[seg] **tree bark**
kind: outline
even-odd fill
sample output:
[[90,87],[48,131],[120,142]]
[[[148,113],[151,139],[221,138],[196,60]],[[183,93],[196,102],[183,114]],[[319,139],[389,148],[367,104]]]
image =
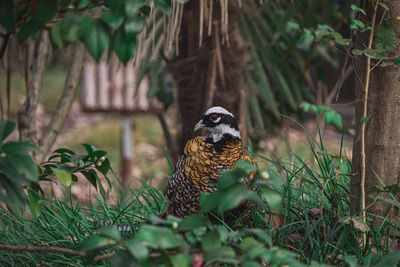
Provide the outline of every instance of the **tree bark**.
[[[371,189],[376,186],[382,187],[379,178],[386,186],[398,184],[400,175],[400,129],[399,125],[400,117],[400,79],[399,81],[400,70],[400,66],[382,67],[378,66],[372,70],[370,78],[367,115],[374,115],[366,124],[365,152],[366,156],[366,173],[365,178],[366,204],[367,208],[372,203],[371,194]],[[359,101],[356,102],[356,113],[355,113],[357,125],[356,134],[353,145],[353,153],[352,166],[354,175],[351,180],[351,206],[353,212],[360,212],[360,180],[361,158],[361,118],[363,111],[363,104],[364,84],[366,73],[366,59],[359,57],[355,62],[355,85],[356,97]],[[386,216],[390,211],[390,205],[384,202],[378,202],[366,210],[374,215]],[[356,42],[356,49],[363,49],[367,47],[369,31],[357,35]],[[400,2],[390,2],[389,7],[389,11],[386,11],[386,17],[390,18],[396,16],[400,11]],[[365,1],[368,20],[371,21],[373,11],[370,1]],[[392,22],[392,26],[395,30],[397,37],[400,33],[400,25],[396,22]],[[400,55],[400,50],[398,45],[390,56],[394,58]],[[382,10],[378,9],[377,22],[380,23],[383,14]],[[398,216],[392,211],[391,218],[397,220]],[[372,61],[371,66],[373,67],[377,62]]]
[[51,120],[39,142],[38,151],[34,155],[36,162],[42,162],[45,156],[48,152],[55,141],[58,135],[61,130],[68,115],[78,87],[80,80],[83,64],[85,53],[85,47],[83,43],[77,41],[73,47],[73,51],[72,60],[64,85],[63,91],[61,96],[58,102],[56,110],[53,115]]
[[18,124],[20,136],[20,140],[27,141],[37,145],[37,136],[36,121],[35,117],[37,108],[39,101],[40,90],[42,86],[43,77],[45,72],[46,62],[49,52],[50,47],[49,36],[47,31],[42,31],[39,38],[36,42],[36,57],[33,63],[32,75],[30,79],[26,97],[24,102],[18,112]]
[[[212,4],[212,15],[209,11],[201,20],[200,15],[200,0],[194,0],[185,4],[179,38],[179,55],[175,55],[168,63],[168,67],[171,71],[178,86],[178,102],[181,125],[181,133],[178,139],[178,153],[182,153],[187,140],[193,137],[193,128],[204,111],[211,106],[217,105],[222,106],[233,113],[238,119],[246,116],[240,116],[240,102],[241,96],[240,91],[243,87],[242,71],[245,61],[245,49],[238,29],[237,16],[239,9],[237,1],[229,1],[229,42],[225,39],[223,44],[221,34],[223,25],[221,7],[222,1],[205,1]],[[199,21],[205,22],[212,21],[211,26],[207,25],[201,29]],[[212,27],[211,35],[206,31],[207,27]],[[206,6],[207,11],[211,10],[210,6]],[[208,18],[211,14],[212,19]]]

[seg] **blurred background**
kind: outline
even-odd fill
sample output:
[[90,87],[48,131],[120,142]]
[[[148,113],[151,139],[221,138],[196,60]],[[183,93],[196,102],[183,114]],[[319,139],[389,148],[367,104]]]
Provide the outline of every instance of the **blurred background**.
[[[207,107],[218,105],[224,106],[238,117],[245,147],[268,158],[290,160],[293,152],[308,162],[313,162],[309,149],[309,133],[315,136],[321,135],[328,150],[337,153],[343,136],[345,150],[351,158],[354,104],[354,79],[352,65],[348,64],[349,52],[348,45],[353,37],[351,32],[354,16],[350,1],[334,0],[308,1],[279,0],[275,1],[243,0],[141,1],[127,0],[123,1],[59,1],[54,8],[45,1],[21,1],[20,7],[28,10],[24,23],[28,26],[14,38],[7,38],[7,31],[3,30],[0,84],[1,117],[19,121],[24,112],[32,115],[37,133],[32,140],[39,146],[46,144],[46,131],[57,113],[65,113],[64,120],[59,124],[56,136],[47,149],[43,149],[43,160],[56,148],[68,148],[78,153],[84,153],[83,143],[91,144],[107,151],[112,167],[125,186],[140,187],[137,177],[159,188],[164,188],[171,171],[169,164],[175,163],[187,139],[193,137],[193,127]],[[39,80],[40,63],[45,67],[37,94],[38,102],[33,112],[24,102]],[[82,75],[74,88],[70,102],[64,109],[62,99],[68,99],[68,74],[77,69]],[[73,185],[73,194],[83,197],[87,188],[87,183]],[[36,18],[52,13],[48,20],[42,23],[44,30],[34,29]],[[75,67],[79,49],[85,50],[80,67]],[[39,62],[41,48],[46,50],[43,63]],[[327,111],[334,115],[334,119],[326,123]],[[21,17],[8,18],[18,22]],[[17,131],[11,138],[19,139]],[[19,124],[20,130],[29,127]]]

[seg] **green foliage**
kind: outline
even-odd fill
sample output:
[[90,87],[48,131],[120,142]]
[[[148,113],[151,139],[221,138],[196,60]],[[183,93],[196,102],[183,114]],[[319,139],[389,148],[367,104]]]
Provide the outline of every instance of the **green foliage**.
[[[21,215],[21,210],[25,205],[26,195],[21,186],[29,186],[32,184],[37,184],[39,175],[38,168],[32,159],[29,153],[36,150],[35,146],[27,142],[13,142],[15,141],[3,142],[14,130],[17,124],[14,121],[0,120],[0,183],[1,187],[0,194],[0,198],[2,202],[6,203],[8,208],[17,215]],[[31,191],[29,201],[33,213],[37,215],[37,204],[38,202],[36,197]]]
[[[363,223],[358,214],[350,215],[349,188],[351,173],[350,161],[340,147],[337,154],[327,152],[321,142],[312,150],[317,163],[313,170],[300,158],[294,154],[289,162],[273,161],[264,158],[257,168],[245,161],[237,163],[238,168],[222,175],[215,192],[202,196],[201,208],[205,213],[184,218],[169,217],[163,219],[150,214],[158,214],[165,208],[165,198],[162,193],[142,182],[143,188],[131,191],[126,200],[112,206],[103,198],[98,198],[95,204],[86,209],[78,203],[61,201],[50,201],[42,198],[34,191],[29,192],[28,201],[40,202],[42,207],[31,206],[32,213],[36,213],[36,218],[20,218],[0,210],[0,221],[4,223],[0,234],[0,239],[9,244],[43,246],[48,245],[80,250],[86,254],[85,258],[67,256],[52,252],[15,254],[0,250],[0,263],[11,260],[16,263],[33,265],[45,261],[52,265],[63,264],[81,266],[104,264],[117,265],[128,262],[133,265],[148,266],[157,265],[190,266],[195,263],[214,264],[230,264],[242,266],[261,266],[265,264],[275,266],[323,266],[320,264],[372,266],[378,264],[391,264],[398,261],[399,253],[388,252],[391,245],[386,234],[397,227],[385,220],[378,227],[371,222]],[[90,169],[106,173],[107,168],[100,168],[107,161],[102,159],[107,153],[90,145],[84,145],[87,155],[78,155],[68,149],[57,149],[50,160],[43,165],[46,175],[41,177],[51,179],[55,170],[65,170],[73,176],[78,172]],[[225,222],[226,211],[240,204],[244,200],[253,201],[255,205],[249,221],[233,229]],[[257,194],[243,185],[242,179],[255,170],[259,178],[252,184],[257,187]],[[121,233],[113,226],[99,227],[104,221],[110,224],[123,223],[134,229],[134,234]],[[364,231],[367,235],[370,246],[363,249],[357,243]],[[95,257],[109,252],[116,252],[112,259],[94,262]],[[378,197],[374,201],[386,201],[396,207],[400,206],[396,200]],[[384,186],[379,192],[398,192],[396,186]],[[92,177],[92,184],[98,187],[98,177]],[[283,223],[276,223],[278,217]]]
[[305,102],[304,102],[299,105],[300,109],[301,108],[305,111],[307,111],[311,109],[314,112],[319,115],[324,115],[325,117],[325,122],[328,124],[333,124],[337,129],[341,131],[343,130],[343,126],[342,117],[338,112],[334,110],[329,107],[321,105],[322,106],[316,106],[316,105]]
[[[150,4],[150,0],[129,0],[119,1],[115,0],[103,1],[94,0],[80,1],[38,0],[36,5],[32,8],[29,5],[29,1],[16,5],[13,0],[1,1],[0,8],[0,25],[6,29],[8,35],[16,35],[19,42],[23,42],[29,38],[34,36],[38,31],[50,29],[52,40],[59,48],[65,48],[70,44],[78,40],[82,41],[92,56],[98,61],[109,47],[111,52],[115,51],[118,57],[123,63],[127,63],[133,56],[136,50],[136,40],[137,36],[142,30],[144,23],[144,18],[149,15]],[[156,7],[168,14],[171,12],[171,0],[158,0],[154,2]],[[103,9],[101,19],[93,15],[99,7]],[[58,22],[53,23],[56,17]]]

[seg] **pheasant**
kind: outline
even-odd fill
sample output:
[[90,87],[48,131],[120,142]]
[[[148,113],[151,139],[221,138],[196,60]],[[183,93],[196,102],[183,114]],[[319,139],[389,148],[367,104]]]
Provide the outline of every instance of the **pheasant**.
[[[216,106],[208,109],[202,116],[200,121],[195,125],[194,130],[205,129],[210,132],[210,137],[196,137],[188,141],[185,146],[183,154],[177,163],[175,169],[168,182],[167,191],[167,199],[168,201],[166,211],[161,216],[173,215],[179,217],[183,217],[200,213],[199,198],[201,192],[212,192],[216,190],[216,183],[220,177],[221,171],[234,169],[235,165],[238,160],[246,160],[255,165],[254,161],[243,151],[241,137],[237,121],[233,114],[221,107]],[[244,182],[249,186],[255,175],[253,172]],[[250,207],[249,203],[242,203],[241,208],[243,212]]]

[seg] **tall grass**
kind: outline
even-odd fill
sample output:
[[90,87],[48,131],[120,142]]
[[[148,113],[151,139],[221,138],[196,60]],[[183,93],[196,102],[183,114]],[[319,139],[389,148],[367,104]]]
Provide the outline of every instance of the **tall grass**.
[[[282,197],[282,208],[273,210],[266,205],[262,205],[253,212],[253,225],[244,226],[261,229],[272,237],[273,245],[293,252],[299,256],[300,261],[306,264],[322,263],[335,265],[364,266],[383,265],[395,265],[400,258],[399,252],[391,252],[394,241],[393,232],[399,231],[399,225],[394,225],[386,218],[382,218],[380,225],[373,222],[372,215],[366,226],[357,214],[350,214],[350,197],[351,161],[347,157],[341,142],[336,153],[326,151],[322,140],[310,140],[310,147],[314,159],[312,164],[292,153],[291,159],[273,161],[251,152],[255,157],[259,156],[266,165],[259,170],[260,179],[269,182]],[[58,246],[79,250],[83,240],[97,231],[103,221],[109,224],[126,224],[133,230],[142,223],[147,221],[151,214],[158,214],[164,210],[166,202],[163,193],[141,181],[142,188],[124,192],[124,198],[118,204],[113,206],[99,198],[87,208],[72,200],[68,202],[48,200],[42,200],[42,214],[36,221],[27,214],[24,218],[17,218],[6,212],[0,210],[0,218],[4,228],[0,232],[1,243],[13,245]],[[30,253],[16,254],[0,249],[0,265],[13,265],[18,266],[47,264],[52,265],[85,266],[92,263],[80,258],[58,253]],[[363,231],[367,232],[367,247],[362,247],[360,241]],[[102,264],[109,265],[112,261],[104,260]],[[314,147],[311,142],[319,142]],[[113,250],[119,250],[117,245]]]

